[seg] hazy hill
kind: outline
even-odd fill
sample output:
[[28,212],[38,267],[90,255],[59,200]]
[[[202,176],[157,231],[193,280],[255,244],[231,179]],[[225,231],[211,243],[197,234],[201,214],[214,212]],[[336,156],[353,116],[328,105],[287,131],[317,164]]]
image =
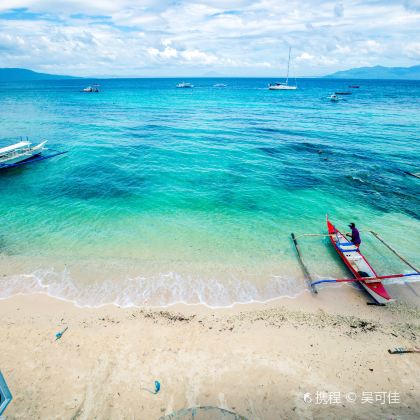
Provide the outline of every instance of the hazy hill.
[[19,81],[42,80],[51,80],[68,79],[72,79],[77,78],[72,76],[56,75],[35,72],[27,69],[17,68],[0,68],[0,81]]
[[395,79],[416,80],[420,80],[420,65],[409,67],[386,67],[380,66],[355,68],[343,71],[339,71],[330,75],[324,77],[329,78],[361,79]]

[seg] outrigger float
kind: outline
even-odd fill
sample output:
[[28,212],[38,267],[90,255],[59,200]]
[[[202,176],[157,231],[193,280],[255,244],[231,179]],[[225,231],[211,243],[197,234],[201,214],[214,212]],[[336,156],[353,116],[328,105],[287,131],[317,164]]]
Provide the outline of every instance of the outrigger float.
[[328,234],[303,234],[299,236],[328,236],[335,249],[349,270],[353,274],[354,278],[350,279],[328,279],[314,280],[305,263],[297,240],[298,236],[291,234],[292,239],[307,282],[313,293],[318,293],[316,286],[320,284],[327,283],[356,282],[360,283],[363,287],[371,296],[377,304],[383,305],[393,301],[384,286],[382,282],[387,279],[416,276],[420,276],[420,270],[403,257],[390,245],[385,242],[376,232],[370,231],[371,234],[381,242],[401,260],[416,272],[405,274],[396,274],[380,276],[373,268],[356,245],[348,241],[345,235],[338,230],[329,220],[327,215],[327,226]]

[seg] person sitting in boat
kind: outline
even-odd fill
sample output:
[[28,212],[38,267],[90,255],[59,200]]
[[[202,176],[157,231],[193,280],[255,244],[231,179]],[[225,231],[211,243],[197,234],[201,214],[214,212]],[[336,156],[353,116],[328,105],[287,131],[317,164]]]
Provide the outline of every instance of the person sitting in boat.
[[354,223],[350,223],[349,226],[351,229],[351,233],[350,235],[346,235],[350,238],[351,238],[351,242],[359,248],[361,243],[360,233],[359,232]]

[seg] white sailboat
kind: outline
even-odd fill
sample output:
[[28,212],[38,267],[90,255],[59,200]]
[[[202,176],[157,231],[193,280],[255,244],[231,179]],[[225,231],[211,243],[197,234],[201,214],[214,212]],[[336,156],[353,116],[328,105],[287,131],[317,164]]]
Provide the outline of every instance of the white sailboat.
[[287,71],[287,75],[285,83],[282,83],[278,82],[269,84],[268,89],[271,90],[295,90],[297,89],[296,78],[295,81],[295,85],[289,85],[289,73],[290,69],[291,51],[291,47],[289,47],[289,53]]

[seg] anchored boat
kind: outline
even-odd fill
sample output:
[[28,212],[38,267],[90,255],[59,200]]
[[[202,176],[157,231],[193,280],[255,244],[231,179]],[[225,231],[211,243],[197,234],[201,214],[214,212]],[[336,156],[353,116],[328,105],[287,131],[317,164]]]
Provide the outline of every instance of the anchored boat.
[[270,83],[268,87],[269,90],[295,90],[299,87],[297,87],[296,78],[295,81],[295,85],[289,85],[289,74],[290,68],[291,50],[291,46],[289,49],[289,54],[287,70],[287,74],[285,83],[275,82],[277,83]]
[[65,153],[60,151],[53,151],[53,153],[48,155],[44,155],[43,152],[48,149],[44,146],[48,141],[43,141],[37,145],[33,146],[32,143],[27,140],[25,141],[21,141],[12,145],[0,148],[0,169],[10,168],[37,161],[46,159]]
[[333,94],[328,98],[333,102],[337,102],[341,100],[341,98],[335,94]]
[[93,84],[95,85],[88,86],[84,88],[83,88],[82,92],[91,93],[98,93],[99,91],[99,84]]
[[194,85],[188,82],[181,82],[176,85],[177,88],[193,88],[194,86]]
[[45,148],[46,141],[44,141],[39,144],[33,147],[29,141],[21,141],[17,143],[0,149],[0,166],[14,164],[21,162],[34,157],[35,156],[40,155]]

